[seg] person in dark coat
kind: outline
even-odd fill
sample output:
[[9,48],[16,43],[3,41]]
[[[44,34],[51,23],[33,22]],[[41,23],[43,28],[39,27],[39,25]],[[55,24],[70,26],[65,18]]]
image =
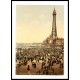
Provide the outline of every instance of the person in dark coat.
[[36,69],[36,62],[34,65]]
[[52,71],[54,75],[54,67],[52,70]]
[[27,70],[30,70],[30,67],[29,64]]

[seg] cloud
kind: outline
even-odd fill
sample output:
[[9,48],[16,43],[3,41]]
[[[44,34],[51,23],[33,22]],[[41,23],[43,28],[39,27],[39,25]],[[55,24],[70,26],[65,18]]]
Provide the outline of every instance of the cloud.
[[32,14],[30,13],[25,13],[23,16],[26,18],[28,18],[32,16]]
[[43,14],[42,13],[39,17],[39,19],[45,19],[47,17]]
[[39,23],[39,21],[38,20],[34,20],[29,24],[32,25],[38,25]]

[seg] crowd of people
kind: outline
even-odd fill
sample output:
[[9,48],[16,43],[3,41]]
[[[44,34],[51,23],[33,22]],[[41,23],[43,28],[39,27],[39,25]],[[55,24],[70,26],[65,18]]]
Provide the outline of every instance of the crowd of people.
[[[60,66],[58,67],[63,68],[64,66],[64,54],[60,51],[56,52],[58,51],[53,52],[55,51],[51,48],[29,48],[27,49],[21,49],[21,50],[16,52],[16,64],[17,63],[16,66],[20,67],[22,65],[27,65],[27,69],[28,71],[32,68],[29,66],[33,66],[31,67],[36,68],[36,65],[39,63],[41,63],[41,70],[37,71],[36,74],[50,74],[49,72],[50,68],[52,72],[51,74],[57,74],[54,72],[54,67],[53,69],[54,64],[59,64]],[[31,64],[28,64],[28,62],[31,62]],[[18,61],[18,64],[17,62]]]

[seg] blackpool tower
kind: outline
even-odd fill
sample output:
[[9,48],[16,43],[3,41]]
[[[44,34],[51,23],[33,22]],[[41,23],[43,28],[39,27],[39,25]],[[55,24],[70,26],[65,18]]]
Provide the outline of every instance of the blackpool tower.
[[55,7],[52,14],[53,18],[52,23],[52,30],[50,36],[48,37],[47,38],[44,42],[45,43],[50,43],[51,44],[56,42],[57,37],[57,33],[56,22],[56,12]]
[[56,12],[55,7],[52,14],[53,15],[52,28],[51,36],[53,39],[53,40],[57,38],[57,34],[56,23]]

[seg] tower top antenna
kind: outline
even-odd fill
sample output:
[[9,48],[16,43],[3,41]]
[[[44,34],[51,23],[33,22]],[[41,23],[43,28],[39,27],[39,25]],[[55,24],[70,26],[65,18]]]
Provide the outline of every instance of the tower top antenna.
[[55,7],[54,5],[54,9],[55,11]]
[[55,15],[56,15],[56,12],[55,7],[54,5],[54,9],[52,14]]

